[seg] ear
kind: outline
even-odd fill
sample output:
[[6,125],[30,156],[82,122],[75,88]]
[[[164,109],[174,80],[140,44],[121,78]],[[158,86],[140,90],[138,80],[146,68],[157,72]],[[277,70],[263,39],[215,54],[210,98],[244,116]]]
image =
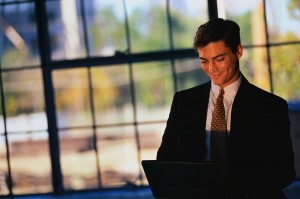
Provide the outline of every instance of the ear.
[[237,47],[236,56],[237,54],[237,56],[238,61],[241,57],[243,53],[243,48],[240,42]]

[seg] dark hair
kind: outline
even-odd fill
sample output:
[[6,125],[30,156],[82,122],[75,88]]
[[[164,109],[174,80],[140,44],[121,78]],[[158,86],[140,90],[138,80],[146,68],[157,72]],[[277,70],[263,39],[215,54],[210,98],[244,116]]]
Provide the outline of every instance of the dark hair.
[[210,20],[204,24],[199,27],[196,33],[193,46],[196,53],[198,48],[204,47],[210,43],[210,42],[214,42],[222,40],[226,43],[224,44],[231,49],[233,53],[235,53],[237,49],[237,47],[240,42],[240,30],[239,26],[236,22],[229,20],[225,20],[221,18],[217,18]]

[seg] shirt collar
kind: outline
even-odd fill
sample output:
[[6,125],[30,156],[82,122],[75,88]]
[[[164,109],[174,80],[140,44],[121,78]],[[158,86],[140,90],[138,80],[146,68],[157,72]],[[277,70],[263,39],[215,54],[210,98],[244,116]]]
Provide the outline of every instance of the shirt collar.
[[[224,93],[225,91],[224,98],[228,100],[232,100],[235,96],[241,83],[242,79],[242,75],[240,75],[240,77],[234,82],[224,88]],[[211,89],[215,97],[216,95],[216,98],[219,94],[220,87],[219,86],[214,84],[212,80],[211,82]]]

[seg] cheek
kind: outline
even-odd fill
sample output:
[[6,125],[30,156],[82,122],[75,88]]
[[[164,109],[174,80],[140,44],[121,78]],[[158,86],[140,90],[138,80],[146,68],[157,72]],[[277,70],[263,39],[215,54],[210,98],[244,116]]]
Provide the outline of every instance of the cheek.
[[226,72],[228,69],[227,65],[228,67],[227,63],[223,63],[225,62],[221,63],[218,63],[217,65],[218,71]]
[[205,72],[209,69],[208,68],[206,64],[201,64],[200,62],[200,65],[203,71]]
[[226,62],[222,62],[224,63],[220,63],[218,66],[218,69],[224,72],[226,72],[227,70],[227,72],[231,70],[232,69],[232,65],[231,67],[230,63]]

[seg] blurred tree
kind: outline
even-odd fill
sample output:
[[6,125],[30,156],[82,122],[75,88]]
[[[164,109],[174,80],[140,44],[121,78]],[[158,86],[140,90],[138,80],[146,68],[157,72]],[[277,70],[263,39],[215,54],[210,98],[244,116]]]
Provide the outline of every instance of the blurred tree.
[[231,15],[230,13],[226,13],[228,19],[230,19],[238,23],[240,27],[240,31],[241,39],[243,45],[248,45],[253,43],[252,38],[252,34],[248,34],[252,32],[251,19],[251,10],[239,15]]
[[157,50],[165,50],[170,48],[167,25],[166,10],[160,7],[155,6],[148,9],[135,9],[129,17],[129,23],[132,52],[141,52]]
[[171,73],[170,62],[163,61],[165,62],[155,62],[139,64],[134,64],[134,77],[136,92],[137,99],[139,104],[149,108],[165,107],[169,103],[173,93],[173,83]]
[[[274,85],[274,89],[275,93],[279,95],[288,100],[299,100],[300,96],[300,84],[299,80],[300,72],[299,67],[300,69],[300,59],[298,53],[300,49],[300,45],[286,45],[288,46],[274,47],[272,48],[271,53],[272,68]],[[300,0],[289,0],[287,6],[290,16],[296,19],[300,20]],[[288,32],[284,35],[277,35],[278,40],[289,41],[299,41],[299,36],[292,32]]]
[[2,72],[3,87],[5,103],[6,113],[8,117],[17,115],[22,114],[28,114],[36,112],[42,112],[44,109],[43,91],[41,77],[41,69],[25,69],[23,70]]
[[[300,83],[299,79],[300,75],[300,56],[299,58],[300,45],[287,45],[289,46],[272,47],[271,52],[272,68],[274,83],[274,89],[275,93],[279,95],[288,100],[299,100],[300,94]],[[284,37],[290,39],[299,40],[295,34],[291,33],[287,33]]]
[[93,51],[93,54],[99,55],[111,55],[117,50],[121,51],[125,51],[127,47],[125,41],[125,28],[123,19],[118,18],[112,7],[106,7],[99,10],[95,18],[95,21],[91,27],[91,47]]
[[300,20],[300,0],[289,0],[288,5],[289,14],[296,19]]

